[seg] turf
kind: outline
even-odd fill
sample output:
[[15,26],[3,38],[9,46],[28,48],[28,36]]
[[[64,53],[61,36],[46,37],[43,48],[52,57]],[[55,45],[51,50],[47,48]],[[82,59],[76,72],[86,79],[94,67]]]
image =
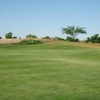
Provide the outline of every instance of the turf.
[[28,45],[0,45],[0,100],[100,100],[100,49],[98,48],[91,48],[73,44],[60,44],[56,43],[54,44],[48,44]]

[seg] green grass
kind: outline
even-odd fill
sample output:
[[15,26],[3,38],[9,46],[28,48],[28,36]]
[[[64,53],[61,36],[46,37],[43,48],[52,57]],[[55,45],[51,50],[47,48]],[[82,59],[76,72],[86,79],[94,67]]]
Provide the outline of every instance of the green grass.
[[100,49],[94,48],[83,47],[79,45],[69,44],[59,44],[55,43],[57,44],[47,44],[27,45],[0,45],[0,100],[100,100]]

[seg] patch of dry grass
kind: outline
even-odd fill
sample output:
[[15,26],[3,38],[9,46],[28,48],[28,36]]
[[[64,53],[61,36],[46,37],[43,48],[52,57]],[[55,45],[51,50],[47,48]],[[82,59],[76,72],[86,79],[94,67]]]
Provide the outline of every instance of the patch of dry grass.
[[6,44],[17,43],[24,39],[31,39],[38,40],[42,41],[46,43],[52,43],[55,44],[53,43],[66,44],[73,44],[81,46],[90,47],[96,48],[100,48],[100,43],[87,43],[73,42],[68,42],[56,40],[50,39],[34,38],[24,38],[20,40],[18,39],[0,39],[0,44]]
[[0,44],[4,44],[17,43],[21,41],[18,39],[0,39]]

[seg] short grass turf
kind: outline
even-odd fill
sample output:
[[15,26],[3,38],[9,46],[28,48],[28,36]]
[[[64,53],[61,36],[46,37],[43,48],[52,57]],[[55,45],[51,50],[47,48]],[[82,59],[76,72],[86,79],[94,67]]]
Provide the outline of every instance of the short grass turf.
[[69,44],[59,44],[55,43],[57,44],[48,44],[28,45],[0,45],[0,100],[100,100],[100,49],[94,48],[83,47],[79,45]]

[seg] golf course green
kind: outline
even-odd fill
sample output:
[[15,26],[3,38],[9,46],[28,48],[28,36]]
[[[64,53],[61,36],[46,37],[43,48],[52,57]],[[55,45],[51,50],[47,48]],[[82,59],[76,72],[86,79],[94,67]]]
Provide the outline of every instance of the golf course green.
[[45,43],[41,44],[35,44],[31,45],[26,44],[4,45],[0,45],[0,100],[100,100],[100,48],[84,47],[86,46],[77,45],[68,43],[61,43],[63,44],[55,43]]

